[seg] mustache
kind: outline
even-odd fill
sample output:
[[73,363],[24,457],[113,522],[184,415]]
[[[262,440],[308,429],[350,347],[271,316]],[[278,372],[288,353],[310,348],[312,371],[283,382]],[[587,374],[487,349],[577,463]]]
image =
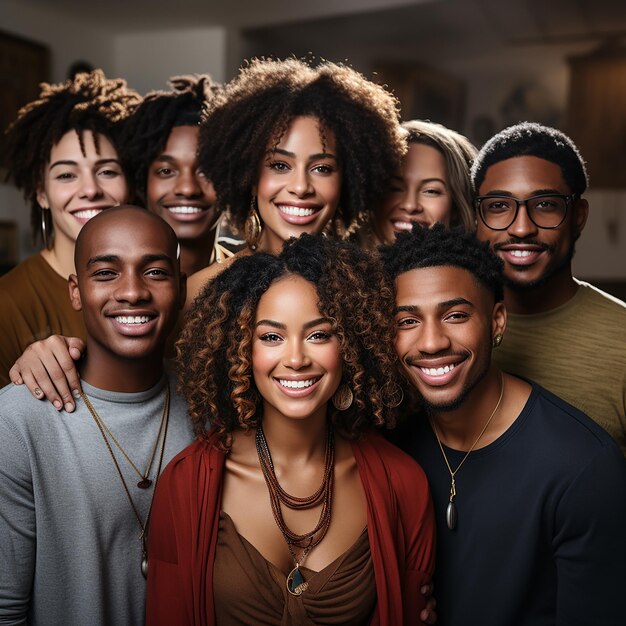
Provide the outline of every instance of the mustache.
[[493,250],[497,251],[507,246],[512,245],[519,244],[523,244],[535,246],[543,250],[551,253],[555,251],[555,246],[535,239],[512,237],[506,241],[493,244]]
[[403,359],[403,363],[409,366],[416,366],[421,361],[425,361],[450,357],[460,357],[464,359],[468,358],[471,354],[467,351],[444,351],[436,353],[419,353],[412,355],[408,355]]

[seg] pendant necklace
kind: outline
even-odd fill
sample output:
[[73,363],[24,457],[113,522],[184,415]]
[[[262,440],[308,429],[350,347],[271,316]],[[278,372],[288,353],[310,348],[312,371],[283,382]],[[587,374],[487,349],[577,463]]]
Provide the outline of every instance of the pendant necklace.
[[169,383],[166,381],[163,413],[155,444],[146,474],[141,474],[107,427],[85,394],[81,390],[80,395],[98,427],[121,481],[130,505],[140,527],[140,538],[142,551],[141,568],[142,575],[146,578],[148,567],[146,537],[154,494],[154,490],[153,491],[145,521],[143,522],[134,501],[108,438],[107,433],[129,463],[142,479],[137,485],[140,489],[146,489],[152,485],[153,481],[147,479],[160,440],[161,444],[158,465],[154,483],[155,490],[161,471],[167,434],[169,419],[170,395]]
[[453,472],[441,442],[436,425],[431,418],[430,422],[438,443],[451,479],[449,502],[446,509],[446,524],[449,530],[455,530],[458,519],[458,514],[455,501],[456,497],[456,488],[455,477],[458,472],[485,432],[502,402],[504,390],[504,382],[502,373],[500,373],[500,394],[496,405],[478,436],[454,471]]
[[[262,472],[268,489],[273,515],[277,525],[286,542],[295,565],[288,575],[286,581],[287,590],[291,595],[298,596],[308,589],[309,584],[305,580],[300,568],[309,552],[322,541],[326,534],[330,524],[334,474],[334,441],[332,427],[329,423],[327,428],[325,450],[325,463],[323,480],[318,490],[310,496],[303,498],[292,496],[282,489],[278,481],[267,442],[261,425],[258,426],[256,433],[256,447]],[[304,534],[296,534],[288,528],[283,518],[281,507],[281,503],[293,510],[309,509],[321,503],[322,509],[318,523],[313,530]],[[304,550],[299,560],[295,552],[295,548]]]

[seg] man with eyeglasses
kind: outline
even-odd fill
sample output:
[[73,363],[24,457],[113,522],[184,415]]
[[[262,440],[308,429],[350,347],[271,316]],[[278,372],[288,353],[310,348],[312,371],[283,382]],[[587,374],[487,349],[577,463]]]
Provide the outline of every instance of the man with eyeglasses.
[[509,316],[506,335],[494,357],[501,369],[535,380],[589,415],[616,439],[626,456],[626,304],[588,284],[573,278],[572,261],[576,242],[586,223],[589,208],[582,196],[587,189],[588,181],[583,159],[571,139],[558,130],[533,123],[525,122],[503,130],[488,141],[477,156],[472,170],[478,239],[488,242],[504,263],[505,283],[505,302]]

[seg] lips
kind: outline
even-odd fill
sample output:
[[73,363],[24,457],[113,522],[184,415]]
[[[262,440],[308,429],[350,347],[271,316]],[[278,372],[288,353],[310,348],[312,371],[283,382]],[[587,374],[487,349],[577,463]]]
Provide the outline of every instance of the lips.
[[305,225],[315,221],[323,206],[319,205],[305,204],[301,205],[297,204],[280,204],[276,203],[275,205],[282,219],[291,224],[300,225]]
[[546,252],[546,249],[542,247],[517,245],[510,245],[508,246],[502,246],[497,249],[497,251],[504,261],[511,265],[526,266],[532,265],[538,261]]
[[431,225],[421,220],[392,219],[390,221],[394,230],[397,232],[402,232],[411,231],[415,223],[423,227]]
[[408,360],[407,363],[411,368],[424,383],[430,386],[444,386],[456,379],[462,369],[466,359],[459,360],[457,357],[453,360],[448,357],[445,359],[424,359],[417,361]]
[[137,337],[150,333],[156,324],[157,315],[145,311],[143,312],[120,312],[106,316],[112,320],[114,326],[119,333],[126,336]]
[[284,394],[293,397],[300,397],[308,395],[314,391],[322,377],[318,375],[311,375],[307,377],[300,377],[296,378],[290,377],[274,377],[273,380]]
[[199,206],[186,204],[186,205],[165,206],[166,209],[173,219],[185,222],[190,222],[202,219],[205,215],[212,207],[212,205],[206,206],[207,205]]
[[93,207],[81,209],[76,210],[71,212],[72,217],[82,224],[84,224],[91,219],[104,210],[111,207],[107,206],[105,207]]

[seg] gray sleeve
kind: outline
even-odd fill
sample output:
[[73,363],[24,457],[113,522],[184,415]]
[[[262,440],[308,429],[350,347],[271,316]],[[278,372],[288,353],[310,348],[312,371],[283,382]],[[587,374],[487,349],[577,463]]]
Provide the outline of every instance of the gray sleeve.
[[0,624],[22,625],[26,623],[35,566],[36,536],[35,508],[30,460],[26,445],[13,425],[9,423],[0,414]]
[[557,603],[556,626],[584,626],[592,623],[596,626],[613,626],[617,624],[626,624],[626,603],[623,598],[626,587],[626,461],[616,445],[606,445],[581,471],[566,491],[557,507],[554,545],[557,570]]

